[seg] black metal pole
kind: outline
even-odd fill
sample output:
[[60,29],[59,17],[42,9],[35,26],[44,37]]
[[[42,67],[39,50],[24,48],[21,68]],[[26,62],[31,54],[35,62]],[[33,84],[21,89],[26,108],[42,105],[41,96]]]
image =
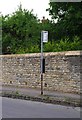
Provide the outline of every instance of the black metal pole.
[[43,74],[41,74],[41,95],[43,95]]

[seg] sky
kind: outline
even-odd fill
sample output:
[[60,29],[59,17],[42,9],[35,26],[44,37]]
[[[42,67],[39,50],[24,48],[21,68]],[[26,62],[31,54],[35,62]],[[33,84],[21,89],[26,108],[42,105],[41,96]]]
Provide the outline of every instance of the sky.
[[29,10],[30,12],[33,8],[33,14],[37,15],[35,14],[37,14],[38,18],[41,19],[42,19],[44,15],[46,19],[47,18],[50,19],[49,12],[46,12],[46,9],[49,8],[49,4],[48,6],[49,0],[0,0],[0,12],[4,15],[11,14],[17,10],[17,9],[21,2],[22,6],[22,8],[25,9]]

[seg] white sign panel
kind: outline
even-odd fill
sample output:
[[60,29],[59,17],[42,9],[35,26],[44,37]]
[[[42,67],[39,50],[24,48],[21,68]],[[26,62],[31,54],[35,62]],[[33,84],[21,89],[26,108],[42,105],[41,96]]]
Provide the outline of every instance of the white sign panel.
[[42,31],[43,35],[43,42],[48,42],[48,31]]

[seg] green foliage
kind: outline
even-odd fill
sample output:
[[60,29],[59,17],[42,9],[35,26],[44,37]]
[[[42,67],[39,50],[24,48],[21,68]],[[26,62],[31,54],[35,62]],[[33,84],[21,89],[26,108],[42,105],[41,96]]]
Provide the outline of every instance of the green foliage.
[[18,48],[16,51],[15,49],[16,53],[17,54],[25,54],[25,52],[24,48],[20,48],[22,47]]
[[[33,11],[29,11],[24,9],[23,10],[21,4],[16,11],[13,14],[4,16],[2,15],[0,18],[0,27],[2,24],[2,30],[3,34],[2,39],[2,50],[3,54],[18,54],[33,53],[37,52],[36,53],[40,52],[41,44],[40,45],[41,35],[41,31],[43,30],[47,30],[49,33],[49,41],[48,43],[44,43],[44,52],[56,52],[60,51],[77,50],[82,50],[82,10],[82,6],[81,8],[82,3],[66,3],[68,2],[62,3],[55,3],[50,2],[50,7],[48,10],[50,14],[51,16],[52,14],[52,19],[51,21],[47,19],[45,22],[41,23],[33,13]],[[57,19],[57,23],[53,22],[56,20],[54,19]]]
[[70,48],[72,50],[82,50],[82,43],[80,39],[78,38],[80,37],[75,36],[74,39],[75,40],[71,43]]
[[2,18],[0,14],[0,31],[2,27]]
[[52,42],[54,43],[49,42],[44,45],[44,52],[55,52],[64,51],[77,50],[82,50],[82,45],[79,39],[79,37],[75,36],[73,41],[71,43],[69,39],[70,38],[65,38],[64,40],[62,39],[59,41],[54,42],[56,43]]
[[36,53],[40,52],[39,46],[37,45],[35,46],[31,46],[30,50],[28,51],[31,53]]
[[39,37],[40,32],[38,22],[37,17],[33,15],[32,11],[30,12],[26,10],[22,10],[22,9],[21,5],[20,5],[17,11],[10,16],[11,15],[4,16],[6,17],[2,16],[3,30],[3,42],[2,40],[3,46],[3,53],[7,52],[7,47],[10,46],[12,53],[20,53],[26,51],[27,48],[30,48],[30,46],[37,45],[39,43],[40,35]]
[[50,5],[49,9],[46,10],[48,10],[50,15],[51,15],[53,20],[55,21],[56,18],[57,20],[57,22],[54,27],[54,32],[56,33],[55,38],[55,39],[58,38],[56,39],[61,39],[68,36],[70,39],[70,41],[73,40],[74,35],[75,36],[79,36],[81,40],[82,38],[82,2],[59,2],[61,3],[57,2],[50,2],[49,5]]
[[49,42],[47,43],[45,43],[44,46],[44,52],[53,52],[55,45],[53,41],[53,43]]

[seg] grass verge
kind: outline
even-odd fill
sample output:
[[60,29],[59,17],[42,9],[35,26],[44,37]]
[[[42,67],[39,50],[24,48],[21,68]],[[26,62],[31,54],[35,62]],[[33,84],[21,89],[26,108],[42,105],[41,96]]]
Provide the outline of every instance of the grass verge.
[[0,94],[0,96],[5,97],[16,99],[28,100],[41,102],[48,103],[56,104],[63,105],[72,106],[77,107],[81,107],[82,105],[79,99],[75,99],[66,97],[53,97],[46,95],[32,96],[21,94],[20,95],[18,91],[15,92],[4,92]]

